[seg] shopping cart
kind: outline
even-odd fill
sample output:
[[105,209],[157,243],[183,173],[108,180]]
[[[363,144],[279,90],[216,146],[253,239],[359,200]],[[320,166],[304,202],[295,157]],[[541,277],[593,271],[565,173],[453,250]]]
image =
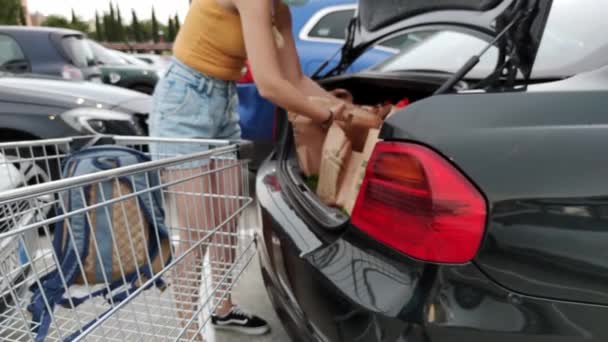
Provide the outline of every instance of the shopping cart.
[[[22,187],[0,193],[0,321],[0,341],[34,341],[37,326],[28,307],[32,299],[32,288],[40,287],[45,275],[59,268],[58,257],[51,246],[58,221],[62,225],[76,215],[84,215],[88,220],[101,210],[112,208],[112,222],[134,222],[140,214],[124,208],[141,196],[160,191],[165,214],[164,224],[170,233],[170,262],[150,278],[140,275],[138,289],[131,289],[125,280],[126,298],[116,301],[94,294],[106,288],[110,294],[109,284],[79,284],[64,288],[67,302],[50,310],[51,320],[46,341],[63,341],[71,335],[75,340],[108,341],[200,341],[210,328],[208,323],[215,308],[228,294],[255,254],[254,237],[241,215],[253,201],[249,194],[246,142],[188,139],[160,139],[136,137],[96,136],[0,144],[0,154],[10,156],[10,164],[21,168],[36,167],[42,169],[48,177],[37,177]],[[62,177],[62,163],[73,153],[95,144],[110,144],[132,148],[150,156],[152,161],[76,177]],[[102,183],[132,180],[141,175],[155,175],[160,180],[157,185],[138,190],[138,194],[111,194],[77,211],[66,210],[66,194],[98,186]],[[180,145],[199,152],[185,154],[158,152],[154,155],[149,151],[180,151]],[[112,244],[125,244],[132,250],[142,247],[133,245],[133,241],[116,241],[113,237]],[[121,271],[130,257],[113,259]],[[152,286],[162,278],[168,285],[163,288]],[[85,298],[85,302],[78,306],[70,298]],[[153,149],[155,143],[172,148]],[[85,274],[84,265],[79,261],[79,272]],[[133,225],[131,235],[143,225]]]

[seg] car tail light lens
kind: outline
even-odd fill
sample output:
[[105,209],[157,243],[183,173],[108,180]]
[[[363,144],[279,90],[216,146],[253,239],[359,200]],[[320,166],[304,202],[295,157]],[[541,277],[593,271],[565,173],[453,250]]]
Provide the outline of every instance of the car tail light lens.
[[73,80],[83,80],[84,76],[81,70],[71,65],[65,65],[62,70],[62,76],[64,79]]
[[254,83],[254,81],[249,62],[246,62],[246,66],[244,68],[242,73],[242,77],[237,81],[237,83],[242,84],[249,84]]
[[375,239],[407,255],[420,260],[431,262],[456,264],[469,262],[475,257],[484,234],[486,218],[486,202],[482,195],[465,177],[461,172],[441,156],[426,147],[408,143],[380,142],[376,146],[367,167],[366,175],[362,184],[352,216],[352,223]]

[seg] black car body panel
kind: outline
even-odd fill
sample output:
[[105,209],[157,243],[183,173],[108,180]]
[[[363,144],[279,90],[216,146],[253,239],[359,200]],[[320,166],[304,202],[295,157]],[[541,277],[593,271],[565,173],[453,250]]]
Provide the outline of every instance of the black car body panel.
[[[149,104],[150,101],[149,96],[136,92],[100,84],[78,81],[71,81],[58,79],[23,77],[15,76],[17,77],[0,77],[0,100],[14,100],[18,99],[22,102],[69,109],[79,106],[90,106],[95,107],[99,105],[105,108],[114,108],[121,104],[142,101]],[[149,109],[144,106],[140,110]],[[136,111],[140,113],[149,113],[147,112]]]
[[120,88],[88,82],[63,80],[58,78],[37,78],[29,76],[16,76],[0,75],[0,141],[23,139],[54,138],[79,135],[83,133],[76,131],[60,118],[61,114],[70,110],[78,108],[93,108],[106,109],[132,115],[138,129],[134,130],[127,126],[113,125],[108,122],[112,134],[137,135],[144,133],[146,124],[145,120],[151,108],[151,97],[141,93]]
[[[606,90],[584,91],[571,87],[552,91],[548,90],[522,93],[439,96],[418,102],[386,123],[383,138],[391,140],[418,141],[429,145],[454,162],[484,193],[491,209],[488,234],[477,261],[488,275],[509,289],[534,296],[592,303],[608,304],[608,289],[605,277],[607,269],[603,259],[608,237],[605,232],[608,187],[603,180],[607,161],[597,157],[601,152],[596,150],[606,143],[608,120],[604,112],[608,102]],[[564,83],[576,83],[577,77]]]
[[[309,228],[302,231],[286,230],[284,222],[277,221],[276,209],[288,220],[297,216],[280,192],[276,182],[277,161],[265,163],[258,176],[257,192],[263,211],[264,230],[259,233],[258,243],[264,276],[270,297],[288,326],[294,341],[398,341],[431,342],[470,341],[474,342],[499,341],[604,341],[608,336],[603,326],[603,316],[608,313],[606,306],[547,299],[510,290],[492,280],[477,263],[455,266],[429,265],[389,251],[351,226],[334,241],[326,243]],[[301,246],[315,246],[314,250],[303,256]]]

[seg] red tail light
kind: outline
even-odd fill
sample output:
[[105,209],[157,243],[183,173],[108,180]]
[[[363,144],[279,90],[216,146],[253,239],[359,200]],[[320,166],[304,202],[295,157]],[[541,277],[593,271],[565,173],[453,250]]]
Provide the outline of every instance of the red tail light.
[[467,263],[475,257],[484,234],[486,217],[486,204],[482,195],[457,169],[442,157],[426,147],[407,143],[382,142],[377,144],[368,165],[366,174],[352,216],[352,223],[375,239],[411,257],[425,261],[441,263]]
[[246,65],[243,70],[242,76],[237,82],[237,83],[242,84],[247,84],[254,83],[254,81],[249,62],[246,62]]

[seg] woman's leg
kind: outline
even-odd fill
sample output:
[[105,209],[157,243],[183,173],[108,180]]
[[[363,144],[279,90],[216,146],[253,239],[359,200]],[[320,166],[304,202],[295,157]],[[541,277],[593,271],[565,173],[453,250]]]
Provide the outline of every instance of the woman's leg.
[[219,289],[215,297],[219,302],[214,314],[221,316],[228,314],[233,306],[231,294],[231,289],[234,275],[231,271],[236,258],[238,220],[237,209],[243,204],[239,198],[242,194],[241,184],[242,176],[238,161],[234,159],[217,159],[213,161],[214,172],[212,178],[213,193],[217,195],[213,203],[214,219],[217,227],[221,226],[215,234],[210,250],[210,257],[212,270],[213,284]]
[[[185,254],[185,258],[176,265],[173,282],[173,290],[179,317],[183,328],[187,328],[187,333],[183,336],[189,339],[196,334],[200,328],[198,318],[194,316],[201,304],[200,292],[203,278],[204,258],[207,247],[211,240],[203,241],[200,245],[196,245],[207,236],[214,225],[213,218],[211,214],[211,201],[208,195],[212,193],[212,183],[210,175],[204,175],[209,171],[208,167],[202,167],[184,170],[171,170],[166,172],[168,182],[180,182],[169,187],[170,196],[172,200],[170,208],[171,213],[175,218],[173,223],[176,227],[178,239],[174,257],[178,258]],[[187,326],[189,320],[193,320],[192,324]],[[197,335],[197,340],[202,341],[201,337]]]

